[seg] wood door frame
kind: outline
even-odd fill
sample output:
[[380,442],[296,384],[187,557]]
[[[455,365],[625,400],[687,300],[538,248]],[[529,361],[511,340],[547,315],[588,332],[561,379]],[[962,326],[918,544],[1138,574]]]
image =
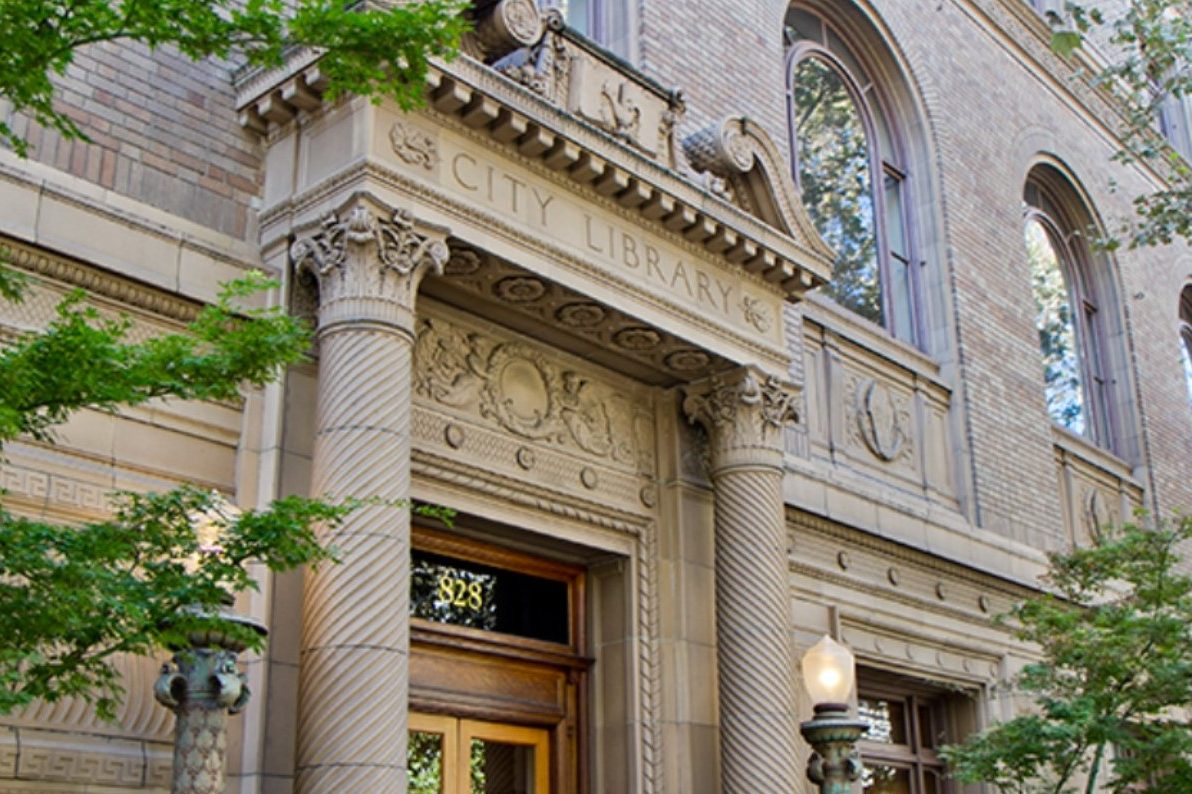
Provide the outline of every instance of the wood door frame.
[[[441,531],[415,525],[412,529],[413,550],[562,582],[568,587],[568,643],[556,643],[411,617],[411,664],[410,711],[506,725],[513,724],[548,730],[550,737],[550,791],[559,794],[586,794],[588,787],[587,677],[594,660],[585,655],[587,647],[585,568]],[[428,678],[452,665],[465,672],[457,677],[484,682],[479,690],[459,685],[448,673],[432,683]],[[506,697],[499,685],[516,691],[518,684],[540,696],[536,699]]]

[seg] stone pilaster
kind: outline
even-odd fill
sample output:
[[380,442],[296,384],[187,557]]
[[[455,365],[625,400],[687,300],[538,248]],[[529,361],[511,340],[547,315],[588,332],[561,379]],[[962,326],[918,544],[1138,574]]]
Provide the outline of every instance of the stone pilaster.
[[300,687],[300,715],[296,790],[302,794],[357,792],[405,794],[406,784],[407,713],[409,672],[410,464],[411,371],[414,337],[414,300],[420,280],[430,269],[440,273],[448,253],[442,234],[429,235],[417,229],[408,212],[379,213],[362,200],[343,215],[327,217],[320,232],[292,244],[294,262],[314,274],[319,283],[318,336],[320,350],[318,399],[311,493],[331,500],[352,497],[377,501],[351,513],[334,536],[323,539],[336,547],[342,561],[307,572],[304,592]]
[[804,784],[794,756],[798,725],[795,712],[794,673],[795,656],[790,623],[789,575],[783,495],[783,427],[796,419],[792,394],[786,385],[746,368],[690,386],[683,406],[690,419],[706,427],[711,443],[711,469],[715,507],[715,558],[722,794],[799,791]]

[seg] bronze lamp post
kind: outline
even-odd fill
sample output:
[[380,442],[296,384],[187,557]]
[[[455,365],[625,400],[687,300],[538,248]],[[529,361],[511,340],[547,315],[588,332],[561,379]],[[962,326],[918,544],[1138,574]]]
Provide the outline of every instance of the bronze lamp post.
[[819,787],[820,794],[851,794],[852,784],[863,770],[855,745],[868,728],[867,722],[850,717],[847,701],[855,680],[855,663],[851,651],[826,635],[821,641],[807,651],[802,660],[803,681],[814,703],[814,718],[800,725],[801,732],[814,751],[808,762],[807,777]]

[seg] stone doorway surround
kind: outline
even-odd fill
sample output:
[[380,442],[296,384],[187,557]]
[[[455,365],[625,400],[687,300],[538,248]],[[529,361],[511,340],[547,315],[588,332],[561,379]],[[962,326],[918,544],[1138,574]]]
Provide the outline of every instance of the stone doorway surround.
[[[529,0],[502,0],[479,22],[466,56],[431,69],[427,109],[410,114],[355,99],[324,107],[317,64],[309,54],[296,53],[284,69],[248,75],[240,86],[243,123],[266,134],[266,187],[260,225],[264,262],[289,278],[290,262],[317,282],[320,371],[312,490],[334,494],[409,500],[412,465],[430,460],[415,449],[415,351],[429,332],[421,303],[432,298],[577,354],[650,386],[683,390],[688,418],[706,427],[711,439],[715,517],[722,791],[791,790],[800,783],[793,759],[770,747],[794,747],[793,648],[782,623],[786,586],[781,427],[793,419],[796,387],[788,383],[783,304],[824,281],[832,259],[804,213],[772,142],[750,121],[732,117],[678,143],[674,128],[684,109],[680,93],[663,89],[565,29],[553,13],[540,14]],[[408,667],[408,523],[368,507],[349,518],[340,533],[353,548],[340,566],[308,576],[304,606],[296,790],[404,792]],[[598,507],[589,514],[638,538],[639,592],[656,590],[646,481],[634,511]],[[659,791],[655,735],[639,740],[637,790]],[[741,574],[741,548],[765,549],[760,590]],[[505,429],[532,440],[544,411],[505,416]],[[554,386],[529,350],[519,350],[522,359],[550,400]],[[580,400],[577,382],[561,371],[559,402]],[[773,736],[765,748],[749,738],[761,730]],[[762,725],[751,717],[759,703],[767,704]],[[636,708],[652,709],[647,692],[635,700]],[[511,410],[499,401],[485,408],[490,413]],[[769,658],[764,670],[749,658]]]

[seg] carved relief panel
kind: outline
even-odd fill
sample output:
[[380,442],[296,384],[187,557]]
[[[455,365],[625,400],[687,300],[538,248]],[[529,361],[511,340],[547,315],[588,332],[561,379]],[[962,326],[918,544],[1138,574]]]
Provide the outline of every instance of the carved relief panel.
[[948,416],[951,394],[933,373],[930,363],[909,355],[900,360],[811,321],[804,325],[802,352],[807,404],[806,439],[794,446],[801,455],[829,466],[851,469],[868,478],[877,477],[913,498],[920,498],[957,508],[952,445],[949,439]]
[[430,314],[418,322],[413,388],[417,405],[415,428],[430,447],[475,466],[573,492],[635,510],[651,507],[655,466],[653,410],[648,389],[596,368],[435,304]]

